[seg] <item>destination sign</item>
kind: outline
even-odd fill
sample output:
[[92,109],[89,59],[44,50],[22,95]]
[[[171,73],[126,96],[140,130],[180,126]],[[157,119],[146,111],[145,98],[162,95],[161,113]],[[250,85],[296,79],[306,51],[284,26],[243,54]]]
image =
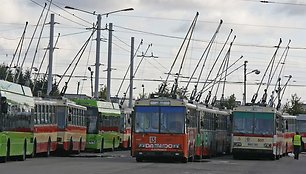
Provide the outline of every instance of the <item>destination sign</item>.
[[140,148],[144,148],[159,149],[178,149],[180,148],[180,144],[152,144],[146,143],[148,144],[139,144],[138,147]]

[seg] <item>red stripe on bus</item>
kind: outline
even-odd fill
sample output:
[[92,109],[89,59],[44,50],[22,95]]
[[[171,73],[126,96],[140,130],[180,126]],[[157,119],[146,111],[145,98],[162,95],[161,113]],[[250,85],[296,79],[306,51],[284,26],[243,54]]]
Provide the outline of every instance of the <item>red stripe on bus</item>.
[[62,131],[66,132],[69,131],[76,132],[80,132],[81,133],[86,132],[86,127],[74,126],[67,126],[67,127],[63,129],[59,128],[58,127],[57,131]]
[[55,125],[35,125],[34,128],[34,133],[44,133],[53,132],[57,132],[57,126]]
[[119,130],[119,128],[117,127],[104,127],[100,128],[100,131],[113,131],[118,132]]
[[23,132],[33,132],[32,128],[15,128],[13,129],[8,130],[10,131]]
[[131,128],[126,128],[123,133],[126,134],[131,134]]
[[251,137],[268,137],[273,138],[273,135],[269,135],[255,134],[249,134],[237,133],[232,134],[235,136]]
[[284,138],[292,138],[295,134],[296,133],[284,133]]

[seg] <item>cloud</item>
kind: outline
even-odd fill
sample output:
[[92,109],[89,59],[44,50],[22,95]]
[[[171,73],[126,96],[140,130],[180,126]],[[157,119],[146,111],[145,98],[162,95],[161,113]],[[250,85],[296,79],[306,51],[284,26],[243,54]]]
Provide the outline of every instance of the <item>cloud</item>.
[[[184,37],[196,12],[200,13],[194,36],[194,38],[207,42],[193,42],[188,53],[188,58],[193,58],[183,71],[187,77],[195,63],[215,31],[221,18],[224,21],[216,41],[223,43],[231,27],[237,36],[236,43],[250,46],[233,46],[232,61],[243,55],[249,61],[248,68],[257,68],[263,71],[275,49],[251,46],[252,45],[265,45],[272,46],[277,44],[279,38],[283,37],[284,46],[288,39],[292,39],[292,47],[304,46],[306,38],[305,31],[306,26],[305,15],[299,6],[291,6],[267,4],[234,0],[119,0],[86,0],[52,0],[59,7],[70,6],[99,13],[103,13],[129,7],[133,7],[135,11],[113,15],[102,19],[103,26],[110,22],[114,23],[114,35],[118,38],[113,38],[113,62],[113,66],[119,70],[112,72],[113,76],[120,78],[129,63],[130,37],[135,36],[135,46],[140,39],[144,39],[144,45],[140,51],[144,51],[148,43],[153,43],[152,51],[160,58],[155,61],[146,59],[145,69],[140,68],[138,77],[157,79],[164,76],[165,69],[170,67],[182,41],[181,39],[175,39],[126,30],[115,26],[121,26],[147,32],[173,36]],[[25,21],[29,21],[30,25],[27,34],[27,44],[41,11],[43,9],[31,1],[19,0],[2,0],[0,8],[0,56],[4,56],[7,52],[11,55],[17,45],[20,36],[22,32]],[[53,5],[51,9],[62,16],[56,15],[56,21],[61,23],[55,26],[56,33],[60,32],[62,36],[55,54],[55,73],[62,74],[90,33],[78,34],[73,34],[85,31],[84,27],[91,25],[76,18]],[[303,57],[305,57],[305,50],[293,50],[289,53],[294,57],[288,60],[298,60],[288,63],[287,72],[298,78],[297,81],[305,81],[298,75],[293,74],[305,74],[303,67]],[[78,66],[75,74],[82,75],[86,72],[87,61],[89,57],[89,64],[94,64],[95,58],[95,42],[93,39],[91,56],[88,49]],[[44,48],[48,42],[49,26],[46,26],[39,56],[40,60]],[[79,12],[69,11],[91,23],[96,21],[96,17]],[[107,59],[107,43],[103,42],[101,49],[101,62],[106,63]],[[147,92],[157,89],[157,82],[145,84]],[[221,44],[213,46],[211,58],[218,54]],[[71,91],[75,91],[78,78],[71,82]],[[101,77],[106,77],[106,73],[102,71],[105,67],[101,67]],[[43,5],[47,0],[33,0]],[[120,80],[112,82],[115,89]],[[102,31],[103,36],[108,37],[107,31]],[[84,24],[85,26],[74,23],[69,20]],[[144,80],[134,84],[146,83]],[[87,85],[84,90],[91,89]],[[30,56],[34,53],[32,47]],[[102,78],[100,83],[105,83]],[[163,67],[156,62],[162,63]],[[299,60],[296,56],[300,56]]]

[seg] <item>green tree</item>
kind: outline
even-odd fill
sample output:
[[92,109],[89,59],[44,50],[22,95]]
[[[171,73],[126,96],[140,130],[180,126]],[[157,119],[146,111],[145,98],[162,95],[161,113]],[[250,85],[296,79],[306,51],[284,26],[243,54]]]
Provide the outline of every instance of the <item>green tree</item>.
[[298,97],[297,94],[293,94],[292,96],[291,94],[291,100],[286,103],[283,109],[283,112],[285,112],[291,115],[295,115],[302,114],[306,113],[302,106],[304,104],[300,101],[301,99],[301,97]]
[[99,94],[99,99],[106,100],[107,98],[107,87],[103,85],[100,89]]
[[228,109],[234,109],[232,108],[236,107],[236,98],[234,94],[233,94],[227,98],[222,102],[224,103],[220,103],[220,105],[223,109],[223,106],[227,108]]
[[[17,83],[22,85],[29,86],[32,90],[33,95],[36,96],[40,95],[41,96],[45,96],[47,92],[47,80],[43,79],[38,79],[35,84],[35,87],[33,82],[31,73],[29,69],[25,69],[27,70],[21,72],[18,80]],[[16,68],[16,70],[12,71],[13,70],[8,70],[8,65],[5,65],[4,63],[0,65],[0,79],[2,80],[6,79],[5,78],[8,71],[8,76],[7,81],[13,82],[13,80],[15,76],[17,77],[20,71],[20,68]],[[52,93],[49,95],[54,96],[59,96],[59,90],[56,84],[53,84],[52,87]]]
[[8,66],[4,64],[1,64],[0,67],[0,79],[2,80],[6,79],[5,78],[8,71],[8,76],[7,80],[9,81],[13,81],[13,75],[11,69],[9,72],[8,70]]
[[[182,94],[185,92],[184,91],[184,87],[180,87],[178,86],[176,91],[175,92],[174,96],[172,93],[171,95],[171,90],[172,86],[167,85],[165,88],[165,89],[162,94],[158,94],[164,97],[178,98],[183,99],[187,99],[187,96]],[[160,89],[160,86],[159,87]]]

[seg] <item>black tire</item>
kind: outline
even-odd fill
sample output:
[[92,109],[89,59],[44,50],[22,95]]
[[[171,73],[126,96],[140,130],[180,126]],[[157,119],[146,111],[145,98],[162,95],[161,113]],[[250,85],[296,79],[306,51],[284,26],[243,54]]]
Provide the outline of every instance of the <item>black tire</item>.
[[140,157],[136,157],[136,162],[142,162],[144,160]]
[[278,154],[280,150],[277,148],[276,147],[276,152],[275,159],[278,160],[280,159],[280,155]]
[[49,157],[51,153],[51,141],[49,137],[48,141],[47,150],[45,154],[45,157]]
[[128,140],[127,149],[130,149],[131,147],[131,142],[129,137]]
[[181,163],[187,163],[188,162],[188,158],[187,157],[183,157],[181,161],[183,162]]
[[233,154],[233,159],[235,160],[239,160],[240,158],[241,157],[237,154]]
[[113,141],[111,151],[114,151],[115,149],[115,139],[113,139]]
[[37,152],[36,154],[37,148],[37,142],[35,138],[33,146],[33,151],[31,157],[33,158],[37,156]]
[[25,139],[23,150],[23,154],[22,155],[18,157],[18,161],[25,161],[26,160],[26,156],[27,146],[26,140]]
[[9,159],[9,155],[10,151],[9,153],[10,149],[9,142],[8,140],[7,147],[6,156],[0,157],[0,163],[4,163]]
[[10,158],[10,140],[8,140],[7,145],[7,151],[6,156],[6,160],[9,160]]
[[77,154],[80,154],[81,153],[82,145],[82,138],[80,138],[78,152],[77,150]]
[[73,152],[73,141],[71,137],[69,144],[68,154],[72,154]]
[[104,151],[104,139],[102,139],[101,142],[100,153],[103,153]]
[[190,162],[196,161],[195,160],[195,156],[193,155],[189,157],[188,160]]
[[5,163],[7,161],[6,156],[2,156],[4,157],[0,157],[0,163]]

